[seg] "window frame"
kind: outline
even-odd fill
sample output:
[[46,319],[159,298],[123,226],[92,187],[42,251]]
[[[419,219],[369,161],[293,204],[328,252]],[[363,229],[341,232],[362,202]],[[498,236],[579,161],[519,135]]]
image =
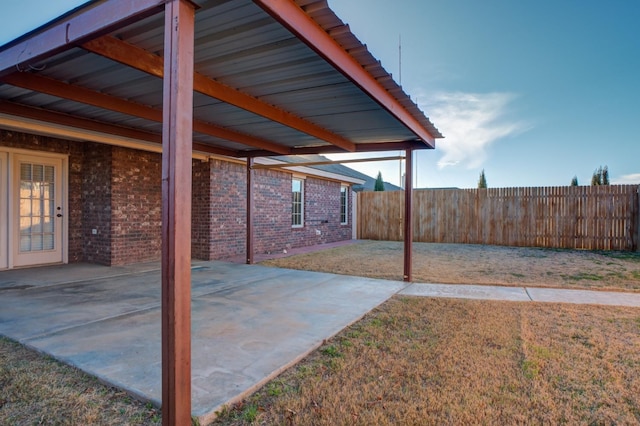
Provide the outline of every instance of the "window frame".
[[349,225],[349,213],[348,215],[349,210],[348,205],[349,207],[349,187],[345,185],[341,185],[340,190],[340,225]]
[[[292,197],[291,200],[291,224],[292,228],[304,228],[304,206],[305,202],[304,179],[299,177],[292,177],[291,190]],[[298,201],[295,200],[295,194],[299,192],[294,190],[295,182],[299,182],[300,186],[300,200]],[[299,212],[295,210],[298,203],[299,205]],[[299,218],[299,223],[297,223],[296,218]]]

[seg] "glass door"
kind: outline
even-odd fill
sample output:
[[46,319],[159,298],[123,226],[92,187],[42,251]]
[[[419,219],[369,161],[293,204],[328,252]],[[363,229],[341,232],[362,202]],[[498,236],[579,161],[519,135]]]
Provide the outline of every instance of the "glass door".
[[55,158],[16,155],[15,160],[13,201],[14,205],[13,233],[14,237],[14,266],[22,266],[62,262],[63,258],[62,241],[63,216],[62,191],[62,160]]

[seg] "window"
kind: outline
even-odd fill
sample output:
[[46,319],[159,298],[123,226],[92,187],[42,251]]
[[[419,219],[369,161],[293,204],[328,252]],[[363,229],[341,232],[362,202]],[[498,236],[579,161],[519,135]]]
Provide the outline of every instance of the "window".
[[304,187],[302,179],[292,178],[292,227],[303,227],[304,209],[304,200],[303,187]]
[[340,223],[344,225],[348,223],[348,187],[342,185],[340,191]]

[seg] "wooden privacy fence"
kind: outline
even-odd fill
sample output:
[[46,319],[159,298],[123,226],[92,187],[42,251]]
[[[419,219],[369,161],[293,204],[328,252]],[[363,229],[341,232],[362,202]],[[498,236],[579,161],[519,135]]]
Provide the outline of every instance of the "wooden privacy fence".
[[[540,187],[473,189],[422,189],[413,191],[413,208],[414,242],[458,243],[599,250],[636,250],[638,246],[638,185],[612,185],[608,186]],[[403,240],[404,200],[404,191],[362,192],[358,194],[357,231],[358,239]]]

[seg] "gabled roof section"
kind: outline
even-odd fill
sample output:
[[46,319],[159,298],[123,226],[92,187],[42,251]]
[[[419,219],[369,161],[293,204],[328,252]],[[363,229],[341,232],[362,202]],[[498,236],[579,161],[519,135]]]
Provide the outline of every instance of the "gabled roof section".
[[[194,103],[193,144],[196,151],[239,157],[435,148],[434,140],[443,136],[323,0],[196,0]],[[46,25],[0,48],[0,118],[18,128],[34,121],[42,124],[41,128],[84,130],[88,141],[97,133],[148,143],[159,143],[162,130],[162,97],[164,0],[102,0],[93,1]]]

